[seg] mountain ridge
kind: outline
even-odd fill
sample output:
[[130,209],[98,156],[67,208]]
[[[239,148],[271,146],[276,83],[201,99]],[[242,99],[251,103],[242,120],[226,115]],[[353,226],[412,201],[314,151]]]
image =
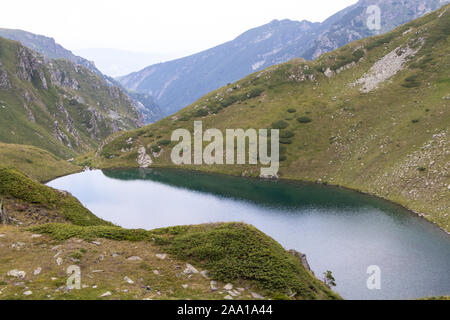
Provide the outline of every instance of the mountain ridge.
[[[172,114],[193,102],[205,94],[222,86],[240,79],[258,70],[299,57],[313,59],[324,53],[338,48],[349,42],[379,33],[388,31],[397,26],[438,8],[443,4],[438,0],[409,0],[400,2],[392,0],[375,1],[371,0],[360,0],[359,2],[344,9],[330,17],[321,23],[315,23],[307,21],[275,20],[267,24],[249,30],[230,41],[190,56],[149,66],[139,71],[116,79],[131,90],[152,95],[165,114]],[[376,3],[381,9],[381,31],[369,30],[366,26],[366,10],[368,6]]]

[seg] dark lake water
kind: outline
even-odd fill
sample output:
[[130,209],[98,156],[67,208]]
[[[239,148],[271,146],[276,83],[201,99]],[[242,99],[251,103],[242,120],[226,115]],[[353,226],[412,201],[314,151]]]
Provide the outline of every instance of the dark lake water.
[[[60,178],[47,184],[52,187],[69,191],[98,216],[123,227],[149,229],[177,225],[195,224],[211,222],[242,221],[253,225],[272,237],[288,249],[295,249],[306,254],[311,267],[318,277],[327,270],[333,271],[337,284],[335,290],[347,299],[407,299],[450,294],[450,237],[430,223],[391,203],[372,197],[340,188],[295,182],[265,181],[226,176],[204,174],[178,170],[146,169],[107,171],[89,171]],[[381,289],[368,290],[366,283],[368,277],[367,268],[372,265],[380,266],[381,274]]]

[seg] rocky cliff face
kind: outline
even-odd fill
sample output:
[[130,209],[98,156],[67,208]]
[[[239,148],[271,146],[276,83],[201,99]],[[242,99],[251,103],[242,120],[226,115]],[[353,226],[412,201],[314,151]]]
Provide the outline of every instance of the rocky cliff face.
[[[142,114],[142,118],[145,123],[150,123],[162,118],[164,115],[155,100],[147,95],[136,94],[132,92],[128,92],[122,85],[112,78],[101,73],[97,68],[93,62],[76,55],[71,52],[60,45],[52,38],[20,30],[6,29],[0,28],[0,37],[17,41],[23,44],[24,46],[32,49],[48,59],[64,59],[69,61],[76,65],[84,67],[101,77],[107,85],[113,87],[115,91],[121,90],[130,97],[135,106]],[[66,79],[56,74],[55,80],[60,83]],[[0,70],[0,86],[1,84],[2,74]]]
[[[441,7],[447,1],[435,0],[361,0],[356,4],[346,9],[343,15],[338,20],[334,16],[323,23],[328,26],[319,33],[318,37],[301,56],[307,59],[315,59],[323,54],[341,47],[350,42],[367,37],[387,32],[409,21],[416,19]],[[374,5],[379,8],[379,28],[375,25],[369,28],[368,23],[370,16],[377,13],[369,8]]]
[[52,60],[16,42],[0,38],[0,141],[9,143],[28,144],[46,149],[60,156],[69,157],[81,152],[85,152],[98,145],[104,138],[117,131],[135,128],[143,124],[141,114],[134,106],[130,98],[119,88],[106,83],[102,77],[82,66],[66,60]]
[[[301,57],[311,60],[316,58],[322,54],[336,49],[350,42],[366,37],[386,32],[398,26],[423,15],[442,6],[446,1],[434,0],[362,0],[357,3],[337,13],[322,23],[313,23],[306,21],[275,20],[270,23],[248,31],[231,41],[191,56],[176,60],[150,66],[138,72],[119,78],[120,82],[126,87],[135,91],[152,95],[165,114],[171,114],[192,103],[205,94],[220,87],[238,80],[254,72],[294,58]],[[367,24],[371,5],[377,5],[380,10],[380,29],[369,28]]]

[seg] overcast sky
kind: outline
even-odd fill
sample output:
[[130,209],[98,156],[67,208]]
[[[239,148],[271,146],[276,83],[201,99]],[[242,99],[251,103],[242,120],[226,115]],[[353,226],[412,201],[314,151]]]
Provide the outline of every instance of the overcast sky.
[[0,27],[21,29],[55,38],[58,43],[71,50],[89,48],[114,48],[131,51],[155,53],[181,56],[200,51],[231,40],[248,29],[267,23],[274,19],[282,19],[322,21],[334,13],[358,1],[356,0],[183,0],[79,0],[75,1],[59,0],[2,0]]

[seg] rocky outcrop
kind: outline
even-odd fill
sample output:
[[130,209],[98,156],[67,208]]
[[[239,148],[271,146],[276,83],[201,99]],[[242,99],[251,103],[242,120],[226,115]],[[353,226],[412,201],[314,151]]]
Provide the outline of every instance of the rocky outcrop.
[[6,209],[4,208],[2,199],[0,199],[0,224],[7,224],[9,223],[9,219],[7,213],[6,214]]
[[10,89],[11,87],[11,85],[9,81],[7,72],[6,71],[3,67],[2,65],[2,61],[0,59],[0,89]]
[[146,152],[145,146],[144,148],[143,146],[138,149],[138,155],[137,162],[141,168],[148,168],[153,162],[151,158]]
[[299,259],[302,264],[305,268],[306,269],[312,272],[312,271],[308,262],[307,259],[306,255],[297,251],[293,249],[287,251]]
[[423,44],[423,39],[420,39],[421,45],[415,48],[411,48],[408,44],[406,47],[398,47],[386,55],[374,64],[368,72],[355,82],[351,84],[353,86],[362,85],[360,92],[367,93],[378,88],[378,85],[389,79],[402,70],[407,60],[414,56],[421,48]]
[[50,78],[52,85],[58,86],[62,86],[73,90],[78,90],[80,86],[77,80],[72,77],[66,72],[63,70],[58,69],[54,64],[50,63],[49,68]]
[[17,55],[16,74],[20,80],[25,80],[31,82],[34,77],[38,77],[44,89],[48,89],[47,82],[43,71],[44,59],[35,52],[19,45]]

